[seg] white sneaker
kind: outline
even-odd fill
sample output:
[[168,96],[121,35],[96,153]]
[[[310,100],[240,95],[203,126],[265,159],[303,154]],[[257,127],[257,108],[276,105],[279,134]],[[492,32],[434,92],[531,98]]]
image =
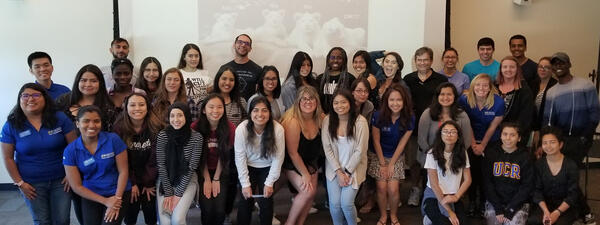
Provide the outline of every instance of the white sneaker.
[[318,212],[318,209],[313,207],[312,206],[309,210],[309,214],[314,214]]
[[357,217],[356,220],[357,223],[360,223],[362,221],[361,218]]
[[586,215],[585,216],[583,222],[586,225],[596,225],[595,218],[594,214],[590,213]]
[[272,225],[280,225],[281,223],[274,215],[272,218]]
[[419,206],[419,202],[421,191],[418,187],[412,187],[412,189],[411,189],[407,203],[410,206]]

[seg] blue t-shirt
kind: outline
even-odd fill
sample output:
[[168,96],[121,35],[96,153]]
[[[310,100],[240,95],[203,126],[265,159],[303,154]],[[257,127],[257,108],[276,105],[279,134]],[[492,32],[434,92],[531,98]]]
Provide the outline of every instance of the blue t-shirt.
[[[475,108],[471,108],[467,101],[466,95],[463,94],[459,99],[460,106],[464,109],[468,116],[470,120],[473,131],[473,135],[476,141],[481,141],[485,135],[488,128],[496,116],[503,116],[505,110],[504,105],[504,101],[499,95],[494,95],[494,105],[490,108],[484,108],[481,110],[476,106]],[[489,141],[495,141],[499,139],[499,129],[496,130],[493,135]]]
[[492,64],[486,66],[482,65],[479,59],[478,59],[469,63],[464,66],[462,72],[468,75],[470,80],[472,81],[475,76],[481,73],[483,73],[487,74],[491,76],[493,81],[495,81],[497,75],[500,68],[500,64],[497,60],[493,60]]
[[[50,88],[48,89],[46,89],[48,93],[51,97],[54,101],[55,100],[60,96],[66,93],[70,92],[70,89],[67,87],[63,85],[52,82]],[[36,81],[35,83],[37,84],[38,82]]]
[[454,72],[455,73],[451,76],[446,75],[442,68],[438,73],[445,75],[448,79],[449,82],[453,84],[456,88],[459,95],[461,95],[464,90],[468,90],[470,86],[470,80],[468,76],[464,73],[458,71],[458,70]]
[[[380,143],[382,150],[384,158],[391,158],[396,150],[398,144],[400,140],[408,130],[412,131],[415,127],[415,119],[414,114],[408,122],[406,129],[401,124],[400,119],[397,120],[392,124],[381,126],[377,123],[380,115],[380,111],[374,112],[371,122],[372,126],[377,127],[380,131]],[[372,146],[371,151],[376,152]]]
[[62,112],[56,112],[55,116],[57,120],[55,127],[50,128],[42,126],[38,132],[28,121],[24,121],[24,130],[17,130],[10,122],[6,122],[3,127],[0,137],[0,142],[14,145],[15,154],[14,157],[19,173],[24,181],[30,183],[35,183],[59,179],[65,177],[65,172],[61,162],[63,151],[68,144],[64,136],[75,128],[70,119]]
[[[63,158],[63,164],[69,166],[76,166],[79,170],[83,178],[82,185],[95,193],[106,197],[114,195],[116,191],[119,173],[117,167],[115,157],[119,154],[127,149],[126,144],[115,133],[103,132],[99,132],[98,143],[96,152],[92,155],[85,147],[81,137],[80,137],[66,147]],[[131,185],[128,179],[126,189],[130,191]]]

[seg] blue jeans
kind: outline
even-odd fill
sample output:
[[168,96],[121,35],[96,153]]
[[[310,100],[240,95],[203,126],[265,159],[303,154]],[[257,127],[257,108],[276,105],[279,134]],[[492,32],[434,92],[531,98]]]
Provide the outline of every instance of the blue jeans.
[[356,225],[357,211],[354,202],[358,191],[357,189],[353,189],[351,185],[344,187],[339,186],[337,176],[332,180],[327,179],[327,188],[329,203],[329,207],[332,219],[334,225]]
[[61,184],[62,178],[55,180],[30,184],[35,190],[37,197],[32,200],[27,199],[21,192],[26,204],[28,207],[33,218],[34,225],[66,225],[70,224],[71,193],[63,191],[65,185]]

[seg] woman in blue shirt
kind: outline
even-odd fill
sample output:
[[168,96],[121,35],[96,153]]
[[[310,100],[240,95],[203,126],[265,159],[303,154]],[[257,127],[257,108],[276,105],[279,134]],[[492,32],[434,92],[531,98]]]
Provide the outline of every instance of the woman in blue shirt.
[[[484,151],[489,144],[489,146],[499,140],[499,133],[496,129],[502,120],[504,115],[504,100],[497,94],[498,92],[493,84],[492,77],[487,74],[478,74],[472,81],[469,90],[459,98],[459,103],[468,115],[473,131],[473,137],[471,141],[471,146],[468,151],[468,156],[471,161],[472,183],[469,192],[469,198],[471,202],[469,206],[469,216],[480,216],[483,205],[484,199],[481,183],[482,182],[481,165]],[[476,201],[477,192],[481,196],[480,200]]]
[[94,224],[120,224],[129,206],[131,184],[128,179],[127,146],[116,134],[101,131],[102,118],[100,109],[95,105],[80,107],[77,117],[77,126],[82,135],[64,149],[63,162],[69,183],[75,192],[82,197],[81,207],[82,207],[83,224],[87,225]]
[[16,105],[8,116],[7,121],[4,125],[0,137],[2,152],[6,168],[15,185],[18,186],[32,215],[34,224],[70,224],[70,199],[69,186],[65,179],[65,173],[61,164],[62,153],[65,146],[76,138],[71,121],[61,112],[55,111],[52,98],[48,94],[45,88],[38,84],[28,83],[23,85],[19,92]]

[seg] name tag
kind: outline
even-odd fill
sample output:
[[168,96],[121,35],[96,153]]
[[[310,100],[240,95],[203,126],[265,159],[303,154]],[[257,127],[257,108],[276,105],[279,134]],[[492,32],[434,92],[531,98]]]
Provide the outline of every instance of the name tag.
[[485,111],[484,114],[486,116],[495,116],[495,112],[491,111]]
[[90,158],[86,160],[82,163],[84,163],[84,166],[88,166],[94,163],[95,161],[93,157],[91,158]]
[[19,137],[21,138],[31,135],[31,131],[29,130],[27,130],[19,133]]
[[49,131],[48,130],[48,135],[52,135],[57,134],[62,132],[62,128],[60,127],[57,128]]
[[101,159],[105,159],[114,157],[114,152],[112,152],[110,153],[102,154],[101,157]]

